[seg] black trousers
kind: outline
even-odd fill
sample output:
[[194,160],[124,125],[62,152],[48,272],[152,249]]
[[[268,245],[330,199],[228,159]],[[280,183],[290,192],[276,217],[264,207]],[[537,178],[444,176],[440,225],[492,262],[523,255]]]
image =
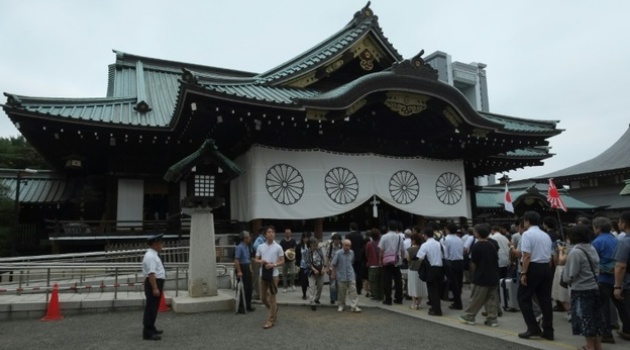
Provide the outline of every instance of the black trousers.
[[628,301],[630,297],[630,290],[625,290],[623,295],[624,297],[624,301],[617,300],[614,296],[614,289],[613,285],[605,283],[600,283],[599,288],[602,301],[603,310],[606,321],[606,327],[607,335],[612,333],[610,309],[610,301],[612,300],[613,303],[618,312],[619,317],[622,323],[622,331],[625,333],[630,334],[630,302]]
[[354,262],[353,265],[353,269],[355,273],[356,284],[357,294],[361,294],[362,290],[363,282],[362,284],[363,276],[363,263],[359,261],[360,262]]
[[299,278],[303,294],[303,297],[306,297],[306,294],[309,284],[307,269],[300,268],[299,273]]
[[449,277],[448,275],[449,287],[453,294],[453,305],[458,308],[462,308],[462,299],[461,299],[463,280],[463,260],[451,260],[451,272]]
[[389,265],[383,267],[383,287],[385,299],[385,302],[390,303],[392,302],[392,281],[394,284],[394,301],[398,302],[402,302],[403,298],[402,289],[402,276],[401,271],[399,266]]
[[[252,273],[250,268],[250,264],[240,264],[242,274],[241,283],[243,283],[243,291],[245,295],[246,307],[250,310],[252,306],[251,302],[252,300],[253,282],[252,277]],[[239,307],[239,311],[243,311],[243,307],[242,303]]]
[[444,277],[443,268],[440,266],[429,266],[428,271],[427,281],[426,282],[427,286],[430,309],[438,315],[442,314],[441,305],[441,292],[443,289],[443,283]]
[[156,280],[160,295],[156,297],[153,294],[153,290],[148,278],[146,278],[144,284],[144,289],[145,293],[146,301],[143,319],[143,336],[149,337],[155,334],[156,329],[155,324],[158,312],[160,302],[163,291],[164,283],[164,279],[158,279]]
[[527,272],[527,286],[520,284],[518,288],[517,295],[518,304],[526,324],[529,331],[536,333],[540,331],[534,312],[532,298],[537,297],[543,318],[543,333],[549,335],[553,335],[553,316],[551,294],[553,277],[553,273],[549,263],[530,263]]

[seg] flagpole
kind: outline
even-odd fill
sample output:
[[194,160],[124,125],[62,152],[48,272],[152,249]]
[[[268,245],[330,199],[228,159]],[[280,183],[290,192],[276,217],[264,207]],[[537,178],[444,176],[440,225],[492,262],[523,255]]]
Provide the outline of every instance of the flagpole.
[[556,207],[555,210],[557,215],[559,228],[561,238],[564,243],[565,241],[565,240],[563,228],[562,222],[560,216],[559,210]]

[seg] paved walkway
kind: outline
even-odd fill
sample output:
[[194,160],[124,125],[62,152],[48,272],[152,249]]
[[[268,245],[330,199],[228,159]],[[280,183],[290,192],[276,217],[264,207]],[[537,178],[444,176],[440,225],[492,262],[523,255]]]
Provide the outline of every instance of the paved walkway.
[[[482,325],[485,318],[481,316],[481,311],[477,316],[477,325],[470,325],[462,324],[458,318],[462,311],[450,310],[448,306],[450,302],[442,302],[443,317],[428,316],[428,306],[425,299],[421,310],[410,310],[411,301],[405,300],[402,305],[395,305],[390,306],[384,305],[380,302],[373,301],[363,295],[359,299],[359,306],[368,312],[373,308],[377,308],[431,322],[507,341],[513,343],[534,347],[540,349],[556,350],[561,349],[579,349],[585,344],[584,337],[572,335],[571,324],[565,318],[566,313],[554,312],[555,341],[539,340],[526,340],[518,338],[518,334],[526,330],[524,321],[520,312],[504,312],[502,317],[498,318],[499,326],[495,328]],[[307,307],[308,302],[303,300],[301,290],[298,286],[294,292],[290,287],[285,294],[280,286],[278,294],[278,300],[280,304],[289,305],[303,305]],[[630,342],[619,337],[615,334],[616,344],[603,344],[603,349],[630,349]],[[325,285],[323,291],[321,299],[322,307],[331,308],[337,307],[329,304],[329,287]],[[463,300],[465,307],[470,294],[470,285],[464,285]]]
[[[283,293],[282,287],[279,289],[278,300],[283,307],[290,306],[291,313],[302,322],[306,319],[305,329],[294,329],[303,337],[318,333],[318,327],[327,327],[326,322],[309,324],[308,320],[314,319],[321,320],[324,314],[334,325],[334,320],[352,317],[353,323],[363,319],[373,319],[373,314],[393,316],[395,325],[414,324],[411,320],[416,319],[424,330],[428,324],[457,330],[457,337],[467,349],[471,347],[466,334],[473,333],[512,343],[509,347],[519,348],[516,344],[542,349],[577,349],[583,345],[583,338],[571,334],[570,323],[565,320],[564,313],[554,313],[555,341],[537,340],[521,340],[516,334],[525,330],[523,319],[520,313],[505,312],[503,317],[499,317],[499,326],[494,328],[483,325],[483,317],[477,316],[478,324],[473,326],[460,323],[458,317],[461,312],[448,309],[449,303],[443,302],[443,317],[434,317],[427,314],[428,307],[424,305],[422,310],[410,310],[410,301],[405,300],[403,305],[386,306],[379,302],[372,301],[364,296],[360,296],[360,305],[363,310],[363,314],[337,313],[336,308],[329,303],[328,286],[324,286],[321,307],[314,313],[301,298],[300,288]],[[64,328],[69,319],[80,319],[84,317],[101,318],[115,318],[119,311],[132,310],[128,327],[132,327],[139,317],[144,301],[143,293],[138,291],[118,292],[116,301],[112,292],[101,292],[97,290],[90,293],[71,294],[60,293],[60,311],[66,318],[53,327]],[[45,294],[0,295],[0,319],[2,323],[0,333],[4,345],[10,333],[6,330],[18,325],[40,327],[39,319],[45,314],[46,303]],[[258,321],[251,326],[261,327],[264,322],[266,311],[262,305],[257,305],[257,310],[251,315],[241,316],[249,321],[251,316]],[[630,342],[616,337],[617,344],[604,344],[604,349],[629,349]],[[163,319],[185,320],[204,316],[178,315],[170,312],[159,316]],[[286,312],[282,311],[279,324],[274,329],[284,327],[285,322],[295,322],[287,318]],[[366,324],[366,328],[360,333],[367,336],[382,323],[372,325]],[[8,311],[20,314],[22,319],[6,317]],[[168,304],[175,295],[175,291],[166,291]],[[413,326],[407,339],[417,339]],[[466,301],[470,292],[469,286],[465,286],[464,299]],[[100,317],[91,315],[103,315],[102,310],[117,310]],[[233,290],[221,290],[222,293],[234,294]],[[31,333],[24,330],[22,336]],[[234,314],[228,311],[220,314]],[[449,342],[453,339],[442,339]],[[186,295],[186,291],[179,294]]]

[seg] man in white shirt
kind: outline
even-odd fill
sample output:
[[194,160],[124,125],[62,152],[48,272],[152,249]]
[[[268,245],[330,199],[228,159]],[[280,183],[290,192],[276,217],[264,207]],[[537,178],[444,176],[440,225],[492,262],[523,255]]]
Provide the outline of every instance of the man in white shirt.
[[402,277],[400,267],[405,253],[402,238],[396,231],[398,224],[396,221],[390,220],[388,223],[388,232],[382,236],[378,246],[379,250],[379,256],[383,270],[383,282],[385,299],[382,304],[388,305],[392,305],[392,295],[391,288],[393,279],[394,285],[394,304],[402,304],[403,297],[402,284]]
[[274,241],[275,237],[275,228],[270,225],[264,229],[266,241],[258,246],[256,253],[256,261],[261,265],[260,272],[260,294],[262,302],[269,310],[269,318],[262,328],[267,329],[272,328],[276,320],[278,308],[276,298],[279,272],[277,267],[284,265],[284,252],[281,246]]
[[510,241],[500,232],[501,228],[495,224],[491,229],[491,233],[489,239],[493,240],[497,243],[499,248],[498,255],[499,259],[498,263],[499,269],[499,275],[500,279],[506,278],[509,263],[510,251]]
[[457,234],[458,228],[454,223],[450,223],[445,226],[445,229],[446,236],[443,243],[446,257],[451,263],[451,272],[449,277],[448,275],[449,288],[453,295],[453,304],[449,305],[449,309],[459,310],[463,309],[461,297],[463,280],[463,264],[464,244],[461,238]]
[[444,256],[443,249],[440,243],[434,239],[434,231],[432,227],[428,227],[423,230],[424,237],[428,240],[423,244],[421,246],[416,256],[421,260],[423,264],[428,261],[430,265],[428,269],[428,276],[426,281],[429,297],[430,310],[429,310],[428,314],[434,316],[442,316],[440,292],[442,289],[444,274],[442,260]]
[[158,253],[162,250],[162,233],[148,238],[147,242],[150,246],[144,256],[142,264],[142,273],[145,278],[144,287],[146,301],[143,322],[143,340],[161,340],[161,335],[164,331],[156,329],[155,324],[158,312],[159,305],[163,291],[165,276],[165,269]]
[[[553,317],[551,294],[553,275],[551,268],[552,241],[548,234],[538,227],[542,222],[540,215],[532,210],[523,214],[524,227],[526,230],[523,234],[521,240],[522,268],[517,296],[519,306],[527,327],[527,331],[517,335],[521,338],[528,339],[532,337],[542,337],[548,340],[554,340]],[[537,296],[543,317],[541,330],[536,319],[534,312],[532,298]]]

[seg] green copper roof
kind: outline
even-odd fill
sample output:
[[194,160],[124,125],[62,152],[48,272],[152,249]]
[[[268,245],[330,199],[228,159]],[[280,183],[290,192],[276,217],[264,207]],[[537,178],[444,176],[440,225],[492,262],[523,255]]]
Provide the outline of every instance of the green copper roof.
[[207,90],[230,97],[234,97],[255,102],[261,102],[284,105],[295,105],[294,98],[308,98],[317,95],[317,91],[307,89],[289,88],[250,84],[224,84],[222,85],[214,84],[203,85]]
[[393,61],[399,61],[403,58],[387,39],[384,35],[378,22],[378,18],[369,7],[369,1],[366,6],[355,14],[353,19],[341,30],[312,48],[291,60],[257,76],[257,78],[270,82],[278,83],[287,80],[300,73],[306,71],[319,67],[329,62],[345,50],[370,33],[372,33],[377,41],[381,43],[384,48],[391,57]]
[[540,148],[528,148],[518,149],[511,151],[509,151],[504,154],[497,155],[498,157],[505,158],[531,158],[540,159],[541,157],[546,158],[550,157],[549,151],[548,147],[544,147]]
[[214,164],[220,167],[227,175],[225,180],[228,181],[240,175],[244,172],[238,165],[218,151],[213,139],[207,139],[198,150],[189,155],[170,167],[169,168],[164,176],[164,181],[172,182],[179,181],[181,178],[186,176],[204,157],[209,156]]
[[630,195],[630,179],[626,179],[628,180],[625,180],[625,186],[619,194],[622,196],[625,196]]
[[479,111],[479,114],[489,120],[502,124],[506,131],[515,132],[533,133],[550,134],[558,134],[562,131],[556,128],[557,121],[540,121],[513,117],[484,112]]
[[[36,174],[30,174],[22,177],[22,182],[20,186],[20,195],[19,202],[30,204],[53,204],[62,203],[70,199],[72,192],[72,186],[63,178],[53,174],[48,171],[40,171]],[[0,188],[7,187],[6,197],[15,201],[16,194],[17,174],[17,170],[2,170],[0,173]]]

